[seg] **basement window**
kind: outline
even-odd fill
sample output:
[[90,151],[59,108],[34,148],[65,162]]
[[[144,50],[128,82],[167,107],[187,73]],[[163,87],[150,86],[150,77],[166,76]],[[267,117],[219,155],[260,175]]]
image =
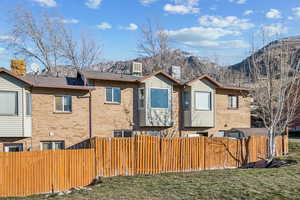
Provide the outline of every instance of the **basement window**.
[[107,87],[106,90],[106,102],[109,103],[115,103],[120,104],[121,102],[121,89],[119,88]]
[[113,132],[113,137],[120,138],[125,138],[132,137],[133,135],[132,131],[130,130],[116,130],[114,131]]
[[58,112],[72,112],[72,98],[71,96],[67,96],[61,95],[63,96],[55,96],[55,111]]
[[61,150],[65,148],[65,144],[64,141],[43,141],[45,142],[41,142],[41,149],[44,150]]

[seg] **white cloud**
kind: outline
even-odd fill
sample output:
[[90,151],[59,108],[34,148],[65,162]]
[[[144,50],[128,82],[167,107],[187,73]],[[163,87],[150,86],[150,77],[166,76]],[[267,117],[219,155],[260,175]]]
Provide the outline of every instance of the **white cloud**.
[[111,29],[112,27],[109,23],[105,22],[100,23],[102,24],[97,25],[97,28],[103,30]]
[[240,4],[244,4],[248,1],[246,0],[229,0],[229,2]]
[[198,6],[199,0],[173,0],[171,1],[175,4],[166,4],[164,7],[164,11],[174,14],[194,14],[199,12],[201,10],[196,6]]
[[217,27],[226,28],[224,27],[230,28],[234,28],[242,30],[246,30],[254,27],[255,25],[249,22],[249,19],[241,19],[235,16],[229,16],[225,17],[217,16],[204,15],[199,18],[199,21],[200,25],[207,26]]
[[10,41],[8,40],[12,41],[16,39],[15,38],[11,36],[7,35],[0,35],[0,41],[4,42],[5,41]]
[[42,6],[51,7],[56,7],[57,5],[56,1],[54,0],[32,0],[38,3]]
[[290,16],[289,19],[300,18],[300,7],[294,7],[296,8],[292,8],[293,16]]
[[191,27],[189,28],[185,28],[177,30],[172,30],[166,31],[170,38],[175,41],[181,44],[188,46],[197,47],[220,48],[246,48],[250,45],[244,41],[240,40],[218,40],[223,37],[228,36],[237,36],[241,33],[237,31],[227,30],[221,28],[217,28],[195,27]]
[[136,24],[132,23],[130,23],[129,26],[123,27],[121,25],[120,29],[132,31],[134,31],[138,29],[138,26]]
[[158,0],[139,0],[142,5],[146,6],[155,2],[156,1]]
[[182,5],[178,5],[166,4],[164,7],[164,11],[174,14],[182,14],[197,13],[199,12],[199,8],[195,8],[189,7]]
[[56,20],[62,23],[69,24],[75,24],[79,23],[79,20],[75,19],[66,19],[55,17],[51,19]]
[[254,11],[252,10],[247,10],[242,14],[246,15],[250,15],[254,13]]
[[266,16],[265,14],[266,18],[273,19],[277,19],[282,18],[281,13],[279,10],[275,9],[270,9],[266,14]]
[[267,25],[263,26],[261,31],[260,32],[260,33],[265,35],[269,37],[275,36],[279,36],[288,32],[288,28],[286,27],[281,23],[274,23],[270,25]]
[[95,9],[99,8],[102,2],[102,0],[87,0],[86,2],[86,6],[90,8]]
[[0,46],[0,54],[3,54],[5,52],[5,48],[1,48]]

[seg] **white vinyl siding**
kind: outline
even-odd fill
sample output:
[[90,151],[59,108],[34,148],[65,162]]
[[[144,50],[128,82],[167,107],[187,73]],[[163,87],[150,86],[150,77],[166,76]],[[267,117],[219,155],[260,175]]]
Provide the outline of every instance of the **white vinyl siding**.
[[198,110],[211,110],[211,93],[209,92],[195,92],[195,109]]
[[[31,137],[32,133],[31,129],[32,125],[32,121],[31,116],[26,116],[26,93],[30,93],[28,86],[22,82],[4,73],[0,73],[0,91],[11,92],[15,92],[17,95],[17,101],[16,99],[17,106],[17,110],[14,115],[0,115],[0,137]],[[14,102],[10,102],[11,105],[14,105]],[[0,106],[4,105],[1,101]],[[2,97],[2,101],[4,101]],[[14,109],[9,109],[12,110]]]

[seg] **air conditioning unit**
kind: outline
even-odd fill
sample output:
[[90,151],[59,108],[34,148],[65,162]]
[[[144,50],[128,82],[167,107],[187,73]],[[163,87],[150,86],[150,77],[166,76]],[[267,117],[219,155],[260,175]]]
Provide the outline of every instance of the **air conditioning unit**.
[[181,78],[181,67],[179,66],[172,66],[171,68],[170,66],[169,73],[173,78],[180,80]]
[[132,62],[131,70],[131,74],[137,76],[142,76],[143,69],[142,68],[142,63],[136,62]]

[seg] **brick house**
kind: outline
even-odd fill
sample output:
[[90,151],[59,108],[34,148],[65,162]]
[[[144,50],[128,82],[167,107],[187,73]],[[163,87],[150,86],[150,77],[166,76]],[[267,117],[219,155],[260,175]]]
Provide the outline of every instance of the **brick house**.
[[107,137],[130,137],[136,134],[161,135],[166,137],[181,136],[194,136],[202,134],[213,135],[232,128],[250,128],[250,100],[247,95],[249,91],[244,88],[226,87],[205,74],[191,81],[181,81],[164,72],[157,72],[147,76],[118,74],[92,71],[78,72],[76,77],[53,77],[27,74],[22,76],[0,67],[0,151],[20,151],[70,148],[93,136]]

